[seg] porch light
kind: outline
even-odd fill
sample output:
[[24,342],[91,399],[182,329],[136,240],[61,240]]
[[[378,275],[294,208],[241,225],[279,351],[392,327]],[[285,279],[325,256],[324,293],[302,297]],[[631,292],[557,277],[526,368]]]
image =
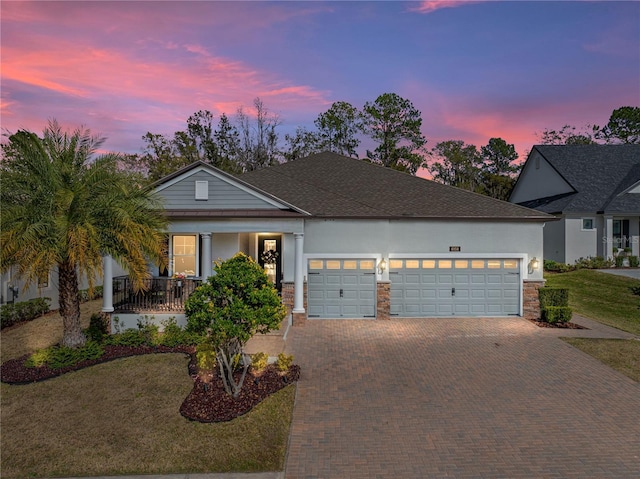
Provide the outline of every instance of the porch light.
[[537,258],[535,257],[534,257],[530,260],[529,264],[529,268],[530,272],[532,272],[539,269],[539,262]]
[[383,258],[382,258],[378,265],[378,268],[381,275],[385,270],[386,270],[387,266],[386,260]]

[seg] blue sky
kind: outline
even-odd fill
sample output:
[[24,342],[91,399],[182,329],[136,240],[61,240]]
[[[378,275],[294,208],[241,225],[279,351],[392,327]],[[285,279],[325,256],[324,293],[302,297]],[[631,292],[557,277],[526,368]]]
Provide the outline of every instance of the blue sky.
[[346,101],[359,108],[383,93],[392,92],[410,100],[423,114],[423,132],[430,147],[443,140],[458,139],[481,146],[492,137],[502,137],[523,153],[529,150],[542,130],[569,125],[605,124],[613,110],[623,105],[640,106],[640,1],[543,1],[411,2],[395,1],[313,2],[210,2],[99,2],[19,2],[1,1],[1,116],[3,130],[13,132],[22,127],[40,133],[50,118],[57,118],[67,129],[83,125],[107,137],[106,150],[134,153],[144,147],[141,138],[147,131],[169,135],[186,127],[186,117],[201,109],[233,116],[239,106],[250,112],[253,99],[259,96],[267,108],[281,118],[280,135],[293,132],[296,126],[313,127],[313,120],[335,101]]

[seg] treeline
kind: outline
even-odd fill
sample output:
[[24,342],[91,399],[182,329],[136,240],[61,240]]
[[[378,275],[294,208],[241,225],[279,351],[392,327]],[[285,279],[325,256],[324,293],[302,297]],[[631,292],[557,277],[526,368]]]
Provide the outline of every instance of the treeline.
[[[364,138],[377,147],[367,150],[363,160],[412,174],[423,168],[430,172],[434,180],[501,199],[507,199],[520,169],[514,145],[499,137],[491,138],[488,144],[479,148],[460,140],[449,140],[438,143],[430,149],[426,148],[427,140],[422,133],[422,115],[410,101],[394,93],[384,93],[359,109],[344,101],[335,102],[314,120],[314,128],[298,127],[293,134],[280,135],[281,118],[267,108],[260,98],[255,98],[251,114],[240,107],[231,118],[224,113],[216,120],[210,111],[200,110],[187,118],[187,128],[170,136],[148,132],[142,138],[144,144],[143,153],[123,156],[122,167],[146,181],[153,182],[195,161],[202,161],[232,174],[237,174],[295,160],[321,151],[330,151],[354,158],[359,158],[357,151]],[[568,124],[557,130],[547,129],[537,135],[539,144],[640,143],[640,107],[625,106],[614,110],[606,126],[589,125],[580,129]]]

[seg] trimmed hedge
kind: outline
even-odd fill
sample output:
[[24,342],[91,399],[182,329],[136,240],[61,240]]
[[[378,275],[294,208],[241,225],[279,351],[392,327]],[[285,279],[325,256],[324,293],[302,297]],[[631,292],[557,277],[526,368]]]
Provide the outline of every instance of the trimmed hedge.
[[541,311],[541,320],[551,324],[560,323],[565,323],[570,321],[572,316],[572,309],[568,306],[569,292],[567,288],[560,288],[544,287],[539,289],[539,296]]
[[560,323],[565,323],[570,321],[572,316],[572,308],[565,306],[548,306],[542,310],[542,320],[551,324]]
[[539,289],[539,293],[540,305],[542,309],[549,306],[568,306],[568,289],[562,288],[543,287]]
[[50,303],[51,299],[47,297],[35,298],[26,301],[15,303],[8,303],[1,306],[0,311],[0,330],[18,323],[32,320],[50,311]]

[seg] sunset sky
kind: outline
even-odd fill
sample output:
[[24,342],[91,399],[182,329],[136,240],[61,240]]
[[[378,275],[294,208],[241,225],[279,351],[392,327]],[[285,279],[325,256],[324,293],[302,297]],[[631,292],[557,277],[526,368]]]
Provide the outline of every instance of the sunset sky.
[[186,119],[197,110],[210,110],[217,117],[224,112],[232,118],[239,106],[249,112],[254,98],[259,97],[267,108],[281,118],[280,136],[294,132],[296,126],[313,127],[313,120],[337,101],[346,101],[358,108],[388,91],[409,99],[422,112],[423,132],[431,149],[438,141],[456,139],[482,146],[492,137],[502,137],[523,153],[536,143],[536,132],[565,125],[605,124],[614,108],[640,105],[640,2],[632,1],[443,1],[421,2],[389,1],[317,2],[119,1],[21,2],[1,1],[1,125],[4,132],[25,128],[40,134],[50,118],[55,118],[67,129],[83,125],[107,137],[104,149],[126,153],[141,152],[145,132],[171,135],[186,128]]

